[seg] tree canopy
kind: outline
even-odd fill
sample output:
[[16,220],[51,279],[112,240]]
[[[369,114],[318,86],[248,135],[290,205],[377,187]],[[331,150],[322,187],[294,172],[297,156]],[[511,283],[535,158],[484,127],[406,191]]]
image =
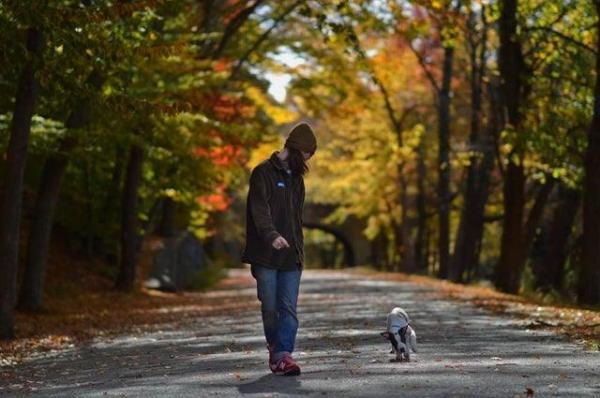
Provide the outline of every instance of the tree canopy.
[[[106,259],[117,288],[128,291],[135,287],[138,258],[145,237],[185,228],[205,242],[228,241],[243,245],[243,202],[250,169],[280,147],[289,128],[298,121],[308,121],[318,134],[319,148],[307,180],[307,206],[326,209],[319,222],[343,229],[353,220],[360,224],[361,239],[371,244],[372,266],[397,271],[427,273],[460,282],[491,278],[502,291],[558,295],[589,304],[600,302],[600,256],[593,255],[600,245],[599,174],[594,173],[598,151],[598,3],[590,0],[288,0],[284,1],[252,0],[99,0],[5,1],[0,4],[0,113],[3,229],[0,233],[0,320],[2,337],[11,337],[14,307],[40,310],[50,237],[68,241],[75,251]],[[276,76],[288,81],[283,101],[273,97]]]

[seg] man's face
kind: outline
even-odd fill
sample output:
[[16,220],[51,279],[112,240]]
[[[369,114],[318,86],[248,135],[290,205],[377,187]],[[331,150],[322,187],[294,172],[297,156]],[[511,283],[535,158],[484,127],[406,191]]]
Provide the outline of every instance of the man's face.
[[312,157],[314,153],[313,152],[309,152],[301,151],[302,154],[304,158],[304,160],[307,160],[311,158]]

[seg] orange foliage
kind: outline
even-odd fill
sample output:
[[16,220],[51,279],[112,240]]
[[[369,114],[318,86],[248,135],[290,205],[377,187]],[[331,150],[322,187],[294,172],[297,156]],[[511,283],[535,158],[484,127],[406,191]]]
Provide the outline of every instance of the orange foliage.
[[213,66],[213,70],[218,73],[227,71],[229,70],[231,66],[231,62],[224,58],[222,58],[215,62]]
[[208,207],[214,211],[218,211],[222,212],[228,209],[232,202],[232,198],[229,197],[225,191],[225,185],[221,185],[216,188],[215,192],[205,195],[199,196],[197,199],[198,202]]
[[213,149],[212,157],[215,164],[221,166],[227,166],[232,164],[234,160],[238,157],[241,152],[241,147],[235,147],[232,145],[226,145],[222,147],[217,147]]
[[197,156],[209,158],[215,165],[223,167],[231,166],[237,163],[236,160],[239,160],[243,152],[241,147],[230,144],[226,144],[226,145],[214,147],[209,149],[199,147],[195,149],[195,153]]
[[241,120],[241,119],[253,116],[256,110],[254,106],[243,101],[240,97],[214,92],[204,97],[205,105],[213,114],[215,118],[223,122],[230,123]]

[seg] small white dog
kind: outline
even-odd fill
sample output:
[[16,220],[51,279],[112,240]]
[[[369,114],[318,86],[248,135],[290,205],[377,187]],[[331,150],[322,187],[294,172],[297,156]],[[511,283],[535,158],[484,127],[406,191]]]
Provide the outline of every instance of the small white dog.
[[395,307],[387,316],[386,325],[386,331],[381,333],[382,336],[391,342],[392,348],[391,353],[395,353],[396,355],[395,361],[410,361],[410,351],[417,352],[416,334],[410,325],[410,320],[406,311],[399,307]]

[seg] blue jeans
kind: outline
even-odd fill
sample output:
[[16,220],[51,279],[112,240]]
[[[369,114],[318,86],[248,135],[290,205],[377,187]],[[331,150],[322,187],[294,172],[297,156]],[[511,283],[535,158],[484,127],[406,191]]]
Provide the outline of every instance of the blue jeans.
[[276,361],[287,353],[291,354],[293,352],[298,326],[298,321],[296,309],[301,275],[301,269],[289,271],[276,270],[256,265],[251,265],[252,274],[257,282],[257,294],[260,301],[264,331],[267,343],[272,349],[273,355],[272,360]]

